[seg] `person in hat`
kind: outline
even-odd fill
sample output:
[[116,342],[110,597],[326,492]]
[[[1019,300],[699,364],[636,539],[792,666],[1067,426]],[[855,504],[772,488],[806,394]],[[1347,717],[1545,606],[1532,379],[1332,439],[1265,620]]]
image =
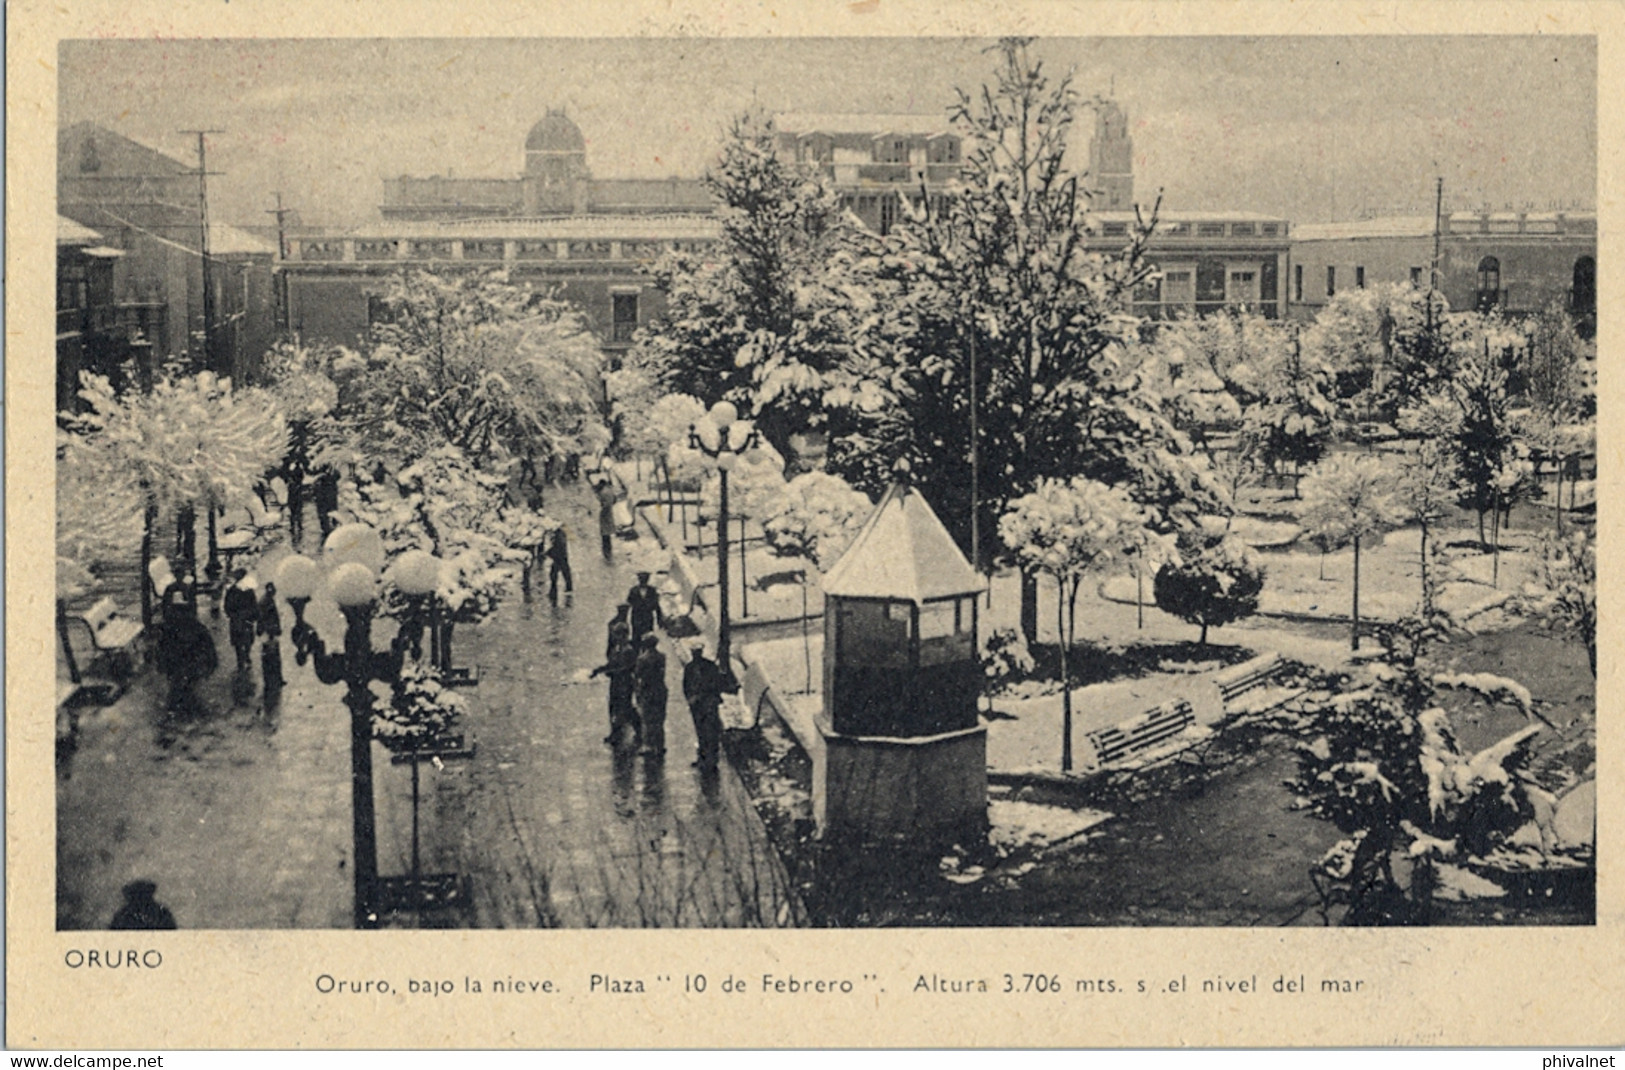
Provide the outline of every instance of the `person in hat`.
[[591,479],[592,488],[599,502],[599,524],[602,555],[606,561],[611,560],[613,555],[613,541],[617,528],[614,515],[614,508],[618,498],[615,488],[607,476],[596,473]]
[[704,772],[716,771],[718,763],[723,726],[720,716],[720,706],[723,693],[728,690],[726,678],[718,664],[710,657],[702,640],[694,640],[691,649],[692,654],[683,674],[683,691],[688,704],[698,740],[698,752],[694,765]]
[[111,930],[175,930],[177,926],[173,913],[154,898],[157,885],[150,880],[137,880],[123,885],[124,903],[114,915],[109,926]]
[[628,603],[622,602],[617,605],[615,614],[609,622],[607,627],[606,658],[616,644],[617,632],[621,633],[628,643],[632,640],[629,616],[630,608]]
[[154,657],[155,666],[169,681],[168,709],[172,712],[184,712],[195,708],[197,702],[194,690],[197,683],[212,674],[218,666],[218,658],[213,639],[207,627],[198,619],[196,605],[188,588],[177,581],[166,594],[164,615],[155,644]]
[[259,612],[257,585],[254,578],[239,568],[233,572],[233,585],[227,589],[223,601],[223,608],[228,621],[228,636],[236,658],[236,668],[239,673],[244,672],[248,667],[254,641]]
[[613,746],[618,745],[626,727],[632,729],[634,746],[642,739],[642,733],[634,705],[634,681],[637,653],[625,623],[611,623],[606,663],[594,669],[590,675],[594,677],[601,675],[607,676],[609,682],[608,703],[609,731],[603,741]]
[[634,673],[634,686],[636,706],[642,730],[643,753],[655,757],[665,755],[664,729],[668,694],[665,677],[666,659],[659,649],[657,637],[651,633],[642,636],[637,645],[638,651]]
[[262,669],[263,685],[267,694],[274,693],[284,685],[282,669],[280,638],[282,630],[274,583],[266,582],[257,610],[257,630],[264,639],[262,647]]
[[651,574],[646,571],[639,571],[636,575],[637,582],[628,592],[626,602],[630,609],[630,624],[634,642],[640,642],[642,637],[653,632],[657,625],[664,626],[660,607],[659,592],[649,583]]
[[568,539],[565,528],[561,525],[552,530],[547,540],[544,554],[549,563],[549,600],[557,601],[559,579],[562,574],[566,594],[573,592],[573,578],[569,560]]

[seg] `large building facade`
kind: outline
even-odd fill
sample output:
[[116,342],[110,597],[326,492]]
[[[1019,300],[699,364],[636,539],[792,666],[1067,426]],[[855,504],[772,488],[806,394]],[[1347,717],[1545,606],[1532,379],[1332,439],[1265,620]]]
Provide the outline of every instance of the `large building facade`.
[[706,214],[715,203],[701,181],[694,179],[595,179],[586,162],[586,141],[578,126],[564,112],[551,110],[526,134],[520,175],[509,178],[400,177],[387,179],[379,212],[389,222],[463,221],[473,219],[519,219],[550,216],[585,215]]
[[513,282],[555,294],[580,308],[609,354],[629,348],[638,327],[661,315],[665,298],[646,269],[667,251],[699,252],[715,241],[719,227],[710,215],[649,214],[645,215],[568,215],[551,218],[489,219],[386,225],[340,236],[288,237],[288,253],[281,266],[285,279],[288,327],[298,338],[354,345],[363,339],[380,310],[373,299],[384,289],[384,277],[412,267],[438,271],[504,271]]
[[1340,291],[1387,283],[1431,284],[1435,247],[1438,255],[1438,287],[1453,309],[1497,310],[1512,315],[1529,315],[1557,302],[1572,313],[1583,331],[1589,332],[1595,325],[1597,228],[1595,212],[1454,211],[1441,214],[1437,221],[1432,216],[1396,217],[1298,226],[1292,242],[1292,301],[1299,315],[1311,317]]
[[286,329],[300,339],[353,345],[363,340],[381,310],[376,301],[387,276],[412,267],[443,272],[503,271],[516,283],[551,293],[579,307],[610,358],[630,347],[635,330],[662,314],[666,300],[646,269],[666,251],[700,252],[716,240],[715,202],[699,180],[596,179],[587,167],[584,135],[564,113],[550,110],[529,132],[524,143],[522,175],[514,179],[386,178],[379,223],[340,234],[288,234],[282,261]]
[[114,328],[135,343],[148,344],[156,361],[182,358],[223,375],[251,380],[258,372],[260,359],[274,340],[276,328],[273,277],[276,246],[238,229],[211,220],[208,225],[208,282],[205,294],[203,243],[204,208],[197,169],[102,127],[85,121],[59,131],[58,214],[97,232],[105,245],[119,251],[112,273]]

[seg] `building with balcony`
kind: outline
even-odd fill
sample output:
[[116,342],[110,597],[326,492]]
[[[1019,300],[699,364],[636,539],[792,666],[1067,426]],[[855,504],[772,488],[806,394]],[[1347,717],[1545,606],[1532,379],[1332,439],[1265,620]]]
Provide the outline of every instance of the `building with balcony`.
[[373,298],[383,290],[385,276],[414,267],[441,272],[503,270],[514,282],[552,293],[581,309],[609,355],[630,347],[637,328],[661,314],[666,300],[646,269],[667,251],[701,253],[718,239],[719,226],[711,215],[644,214],[622,215],[579,215],[500,219],[478,218],[452,222],[387,223],[342,235],[289,235],[287,255],[282,262],[289,328],[300,338],[355,345],[365,337],[378,311]]
[[[203,209],[197,169],[94,123],[83,122],[59,130],[58,214],[98,233],[102,244],[123,254],[112,261],[112,304],[118,328],[133,342],[150,343],[155,362],[184,357],[196,366],[241,379],[252,379],[258,372],[260,358],[273,342],[276,328],[272,281],[276,246],[236,228],[211,220],[208,232],[208,300],[204,288]],[[205,332],[205,303],[211,313]]]
[[[1146,257],[1156,272],[1134,295],[1134,309],[1137,315],[1156,321],[1206,314],[1227,309],[1248,311],[1273,319],[1285,315],[1288,302],[1282,288],[1290,253],[1289,222],[1279,217],[1245,212],[1162,211],[1147,242]],[[1133,211],[1107,211],[1090,213],[1091,234],[1086,245],[1093,252],[1108,253],[1122,248],[1139,219]]]
[[132,355],[127,331],[123,330],[114,296],[114,266],[124,252],[108,246],[100,233],[59,215],[57,219],[56,345],[56,407],[58,412],[76,410],[80,371],[117,378],[125,361]]
[[478,219],[524,219],[547,216],[586,215],[704,214],[711,211],[715,201],[698,179],[594,178],[586,162],[586,141],[576,123],[561,111],[550,110],[528,132],[523,148],[520,174],[512,178],[460,178],[438,175],[426,177],[402,176],[384,181],[384,196],[378,210],[385,221],[413,223]]
[[1513,315],[1529,315],[1557,301],[1570,311],[1584,334],[1595,330],[1597,228],[1595,211],[1505,211],[1449,211],[1436,220],[1430,215],[1390,217],[1297,226],[1292,239],[1291,300],[1299,315],[1311,317],[1341,290],[1391,283],[1429,285],[1436,241],[1438,252],[1438,286],[1453,309],[1497,310]]
[[904,200],[918,205],[922,198],[940,195],[957,187],[961,166],[961,137],[951,130],[946,114],[818,113],[784,113],[775,117],[774,127],[783,156],[821,172],[832,183],[846,210],[875,232],[886,235],[901,217]]

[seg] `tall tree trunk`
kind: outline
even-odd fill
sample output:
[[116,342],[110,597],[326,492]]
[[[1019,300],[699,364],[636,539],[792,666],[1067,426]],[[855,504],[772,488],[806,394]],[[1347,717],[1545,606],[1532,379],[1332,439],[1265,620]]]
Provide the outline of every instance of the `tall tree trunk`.
[[1499,557],[1499,539],[1501,520],[1500,495],[1498,490],[1495,498],[1491,532],[1492,546],[1492,587],[1498,587]]
[[1037,644],[1038,628],[1038,587],[1036,573],[1023,569],[1020,572],[1020,607],[1019,616],[1021,632],[1029,646]]
[[1358,651],[1360,639],[1359,596],[1360,562],[1360,539],[1357,535],[1353,540],[1353,589],[1352,612],[1351,649]]
[[1072,728],[1072,701],[1068,660],[1068,644],[1065,629],[1066,620],[1064,587],[1066,582],[1064,578],[1057,576],[1057,634],[1059,650],[1063,703],[1062,748],[1062,772],[1070,772],[1073,767]]
[[1420,526],[1420,569],[1422,608],[1424,619],[1432,615],[1433,607],[1428,574],[1428,545],[1429,527],[1425,519]]

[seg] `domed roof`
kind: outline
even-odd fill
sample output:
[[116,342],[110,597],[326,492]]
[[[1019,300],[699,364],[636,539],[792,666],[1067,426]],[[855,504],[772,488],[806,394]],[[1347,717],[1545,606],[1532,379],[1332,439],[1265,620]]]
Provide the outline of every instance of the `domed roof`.
[[576,124],[562,112],[550,109],[542,119],[532,127],[526,139],[525,151],[532,152],[585,153],[584,137]]

